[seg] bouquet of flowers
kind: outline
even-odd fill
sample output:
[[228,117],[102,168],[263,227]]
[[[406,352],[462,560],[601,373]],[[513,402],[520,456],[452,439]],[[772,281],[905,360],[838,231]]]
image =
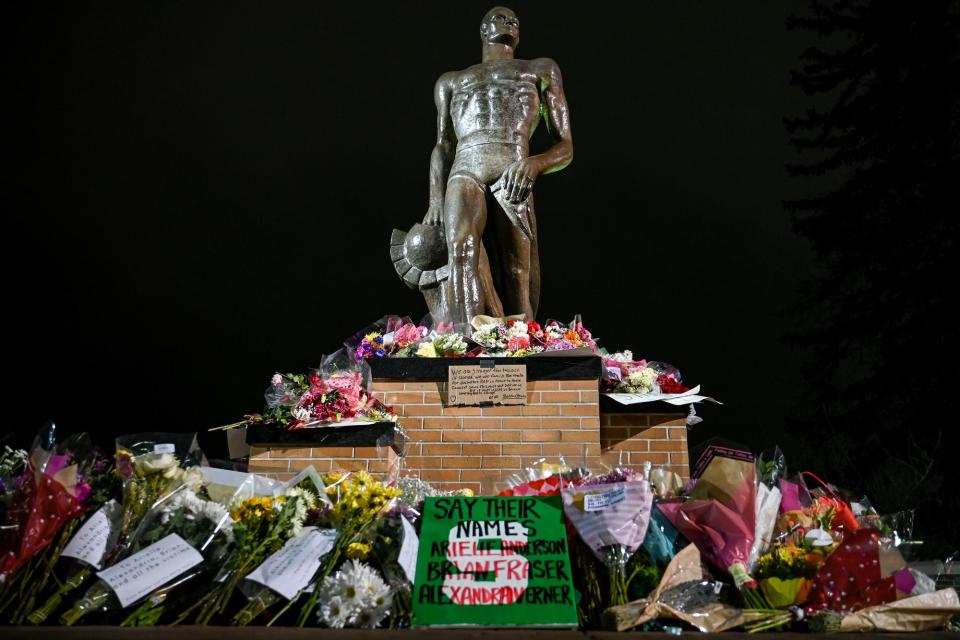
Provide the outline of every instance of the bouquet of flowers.
[[[389,603],[369,603],[359,609],[371,615],[356,614],[352,616],[348,615],[346,626],[376,627],[387,613],[391,613],[391,628],[407,628],[410,622],[412,591],[416,568],[416,550],[419,544],[414,524],[419,518],[419,512],[399,504],[399,497],[392,507],[382,512],[381,516],[370,521],[346,548],[345,554],[348,559],[367,562],[378,569],[391,593],[392,610]],[[337,619],[328,617],[329,610],[325,606],[321,611],[321,620],[332,627],[337,625]],[[351,608],[346,604],[345,611]]]
[[627,350],[603,356],[604,372],[602,385],[604,392],[615,393],[626,393],[646,395],[668,395],[688,392],[689,388],[683,385],[680,373],[676,368],[669,364],[642,359],[636,361],[631,350]]
[[[51,580],[56,580],[52,569],[89,508],[96,509],[109,499],[115,486],[106,472],[107,465],[98,451],[90,448],[85,434],[69,438],[58,446],[55,442],[55,427],[51,422],[36,439],[24,473],[11,500],[10,524],[5,527],[7,542],[16,536],[17,542],[0,558],[0,593],[0,612],[10,612],[9,621],[14,624],[21,624],[34,607],[37,599]],[[45,444],[54,444],[48,451]]]
[[571,521],[580,537],[598,559],[609,569],[610,587],[609,605],[613,606],[627,603],[630,579],[626,575],[627,562],[642,544],[647,530],[653,498],[648,476],[649,470],[641,474],[626,470],[617,470],[609,474],[588,479],[578,486],[564,486],[562,492],[565,516]]
[[683,502],[661,502],[658,506],[680,534],[696,545],[705,559],[718,568],[729,573],[749,606],[759,609],[768,608],[748,568],[750,553],[755,535],[756,472],[752,456],[747,452],[714,446],[708,449],[697,465],[703,471],[692,485]]
[[768,551],[759,557],[754,572],[761,590],[770,606],[774,608],[783,608],[804,603],[812,585],[812,581],[817,569],[832,549],[832,545],[823,545],[821,539],[815,534],[807,537],[807,546],[800,547],[789,544],[776,544]]
[[705,633],[716,633],[741,626],[750,620],[742,610],[721,602],[722,583],[708,580],[703,571],[700,553],[695,545],[689,545],[677,553],[667,566],[656,589],[645,598],[622,605],[612,607],[604,612],[603,625],[605,629],[621,631],[640,626],[660,618],[681,620]]
[[216,614],[224,615],[234,590],[240,581],[249,574],[269,556],[279,550],[287,541],[296,537],[302,532],[304,525],[309,526],[311,516],[316,517],[319,498],[317,489],[304,483],[283,489],[273,497],[255,496],[234,500],[230,512],[233,523],[234,544],[231,552],[222,564],[212,587],[189,609],[179,617],[177,621],[183,621],[196,612],[194,621],[199,624],[208,624]]
[[74,558],[66,573],[66,577],[46,599],[44,604],[30,614],[28,620],[34,624],[41,624],[58,609],[65,598],[90,580],[96,570],[109,566],[125,555],[133,533],[152,509],[160,502],[182,487],[189,486],[198,489],[203,479],[196,464],[202,457],[193,434],[143,433],[124,436],[117,438],[114,473],[122,482],[122,504],[115,519],[111,509],[107,523],[110,530],[106,537],[111,543],[98,558]]
[[245,416],[244,420],[212,429],[219,430],[243,427],[260,423],[276,425],[291,430],[335,424],[354,419],[381,421],[396,421],[397,417],[392,408],[385,405],[366,391],[366,384],[370,376],[369,367],[363,358],[356,360],[344,348],[324,358],[320,368],[307,375],[275,373],[265,394],[266,408],[262,414],[252,414]]
[[[322,582],[341,562],[352,543],[355,549],[350,553],[355,555],[364,549],[360,534],[400,493],[398,489],[386,486],[376,480],[364,470],[352,473],[328,473],[321,477],[327,502],[319,503],[318,514],[311,514],[311,523],[317,526],[335,528],[339,534],[332,550],[326,554],[322,563],[310,583]],[[248,592],[249,601],[233,618],[233,624],[246,625],[284,598],[267,587]],[[303,626],[312,619],[323,590],[315,588],[302,606],[297,617],[298,626]],[[296,603],[304,592],[302,591],[287,602],[271,619],[270,624],[279,619]]]
[[17,487],[17,482],[20,477],[28,459],[27,451],[20,449],[15,450],[5,445],[3,450],[0,454],[0,523],[6,522],[10,505]]
[[594,352],[597,351],[596,343],[590,331],[586,330],[578,315],[569,323],[564,325],[554,320],[549,320],[542,330],[543,335],[542,339],[545,344],[545,351],[561,351],[582,348],[587,348]]
[[482,355],[493,357],[520,357],[540,352],[545,349],[543,331],[536,322],[525,322],[521,319],[511,318],[500,319],[481,316],[474,319],[472,324],[473,330],[470,339],[485,349]]
[[[329,513],[329,521],[340,534],[336,545],[326,559],[319,572],[318,581],[328,577],[340,562],[343,555],[351,544],[362,544],[358,537],[373,519],[389,508],[390,503],[400,494],[398,489],[386,486],[376,480],[365,471],[359,471],[354,473],[331,473],[323,476],[326,493],[333,505]],[[314,613],[323,589],[315,589],[301,609],[298,619],[299,626],[304,626]]]
[[375,570],[356,559],[351,559],[336,574],[325,576],[318,590],[322,604],[318,612],[318,618],[322,623],[331,628],[358,627],[375,629],[390,613],[392,601],[392,590]]
[[211,567],[217,567],[227,556],[233,544],[232,518],[224,505],[203,498],[187,485],[183,485],[160,501],[147,515],[131,537],[127,556],[110,567],[98,573],[99,580],[61,616],[61,623],[69,627],[91,613],[126,609],[142,602],[150,595],[149,600],[125,617],[123,625],[155,624],[165,609],[157,605],[165,599],[173,588],[201,573],[209,572]]
[[388,315],[373,323],[361,331],[344,341],[345,346],[357,362],[374,358],[381,358],[389,356],[406,357],[412,356],[421,340],[428,334],[428,328],[416,325],[407,317]]
[[898,597],[898,581],[904,588],[899,590],[904,596],[909,595],[916,583],[900,553],[889,539],[884,539],[876,529],[862,528],[855,531],[845,533],[842,541],[817,569],[805,608],[805,614],[810,617],[823,610],[830,610],[845,613],[871,606],[896,601]]
[[399,353],[397,357],[423,357],[427,358],[440,357],[459,357],[467,355],[468,346],[463,336],[459,333],[453,332],[439,334],[432,332],[427,335],[425,340],[416,345],[416,349],[408,354]]

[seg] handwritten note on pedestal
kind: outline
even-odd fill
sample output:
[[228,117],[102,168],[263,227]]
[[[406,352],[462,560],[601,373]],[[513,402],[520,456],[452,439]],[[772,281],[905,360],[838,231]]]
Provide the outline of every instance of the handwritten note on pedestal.
[[516,405],[526,404],[527,392],[526,365],[498,365],[493,367],[479,366],[449,366],[448,371],[448,405],[476,405],[493,404]]

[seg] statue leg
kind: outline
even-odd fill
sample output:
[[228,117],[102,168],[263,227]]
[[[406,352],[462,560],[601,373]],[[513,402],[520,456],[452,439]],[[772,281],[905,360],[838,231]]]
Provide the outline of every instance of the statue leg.
[[473,317],[486,312],[486,294],[483,283],[490,280],[489,269],[483,251],[482,237],[487,215],[484,189],[477,181],[463,175],[452,175],[448,181],[444,201],[444,227],[446,235],[450,268],[449,313],[455,323],[469,323]]
[[[510,220],[501,210],[491,217],[497,242],[499,258],[499,271],[502,282],[500,293],[505,316],[522,314],[526,319],[533,320],[535,314],[531,298],[531,270],[532,242]],[[539,297],[539,278],[538,278],[537,294]]]

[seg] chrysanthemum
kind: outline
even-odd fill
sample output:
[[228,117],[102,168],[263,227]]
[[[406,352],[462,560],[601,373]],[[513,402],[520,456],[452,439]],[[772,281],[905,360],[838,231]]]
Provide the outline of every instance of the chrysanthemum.
[[325,601],[320,610],[320,616],[323,622],[328,626],[332,628],[343,628],[348,624],[354,616],[355,612],[351,606],[346,604],[339,596],[334,596]]

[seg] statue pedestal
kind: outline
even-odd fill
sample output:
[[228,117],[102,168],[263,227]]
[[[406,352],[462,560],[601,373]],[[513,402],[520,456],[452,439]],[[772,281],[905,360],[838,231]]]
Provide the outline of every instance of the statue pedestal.
[[403,450],[402,438],[397,437],[395,424],[390,421],[375,424],[342,426],[333,428],[303,429],[291,431],[280,431],[260,425],[249,426],[245,437],[250,449],[248,471],[282,480],[289,479],[308,466],[312,466],[320,473],[338,470],[351,471],[366,470],[373,474],[382,474],[397,466],[399,456]]
[[[389,432],[348,427],[302,430],[285,433],[248,431],[247,442],[251,444],[250,470],[284,479],[311,464],[320,471],[364,468],[374,473],[385,472],[402,455],[402,473],[416,475],[442,489],[469,488],[476,492],[500,491],[504,480],[542,459],[554,463],[561,455],[568,464],[598,468],[601,460],[639,469],[646,460],[688,477],[685,412],[659,413],[653,404],[624,407],[599,396],[600,360],[597,356],[523,358],[497,358],[496,364],[527,364],[527,405],[508,406],[450,406],[446,404],[447,366],[467,364],[459,358],[372,360],[373,380],[370,391],[396,411],[408,439],[402,446]],[[382,459],[377,453],[379,440]]]

